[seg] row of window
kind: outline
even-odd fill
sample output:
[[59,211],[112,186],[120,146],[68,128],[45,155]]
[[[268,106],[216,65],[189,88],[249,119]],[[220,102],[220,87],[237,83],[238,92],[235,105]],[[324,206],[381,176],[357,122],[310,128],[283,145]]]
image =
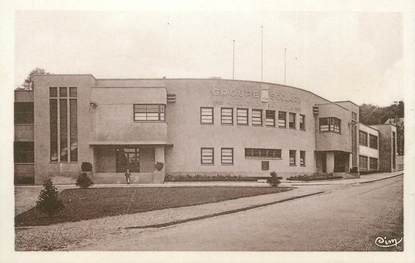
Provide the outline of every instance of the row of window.
[[[245,158],[249,159],[253,158],[264,159],[281,159],[281,149],[275,149],[253,148],[245,148]],[[201,165],[214,165],[214,159],[215,161],[214,152],[214,147],[201,147]],[[221,148],[221,165],[234,165],[234,148]],[[297,164],[296,160],[297,150],[289,150],[289,166],[296,166]],[[300,151],[300,166],[305,166],[305,160],[306,156],[305,151]]]
[[[378,137],[375,135],[369,134],[366,132],[360,130],[359,133],[359,144],[365,146],[369,146],[369,147],[374,149],[378,149]],[[369,140],[368,139],[369,136]],[[369,142],[369,145],[368,143]]]
[[[277,116],[277,111],[273,110],[251,109],[251,126],[262,126],[286,128],[287,126],[287,112],[283,111],[279,111]],[[214,107],[200,107],[200,124],[214,124]],[[234,125],[234,108],[226,107],[220,107],[221,119],[221,125]],[[249,108],[236,108],[236,125],[249,125]],[[293,129],[297,128],[296,119],[297,114],[292,112],[288,112],[288,127]],[[305,130],[305,115],[299,113],[299,129]]]
[[[369,157],[363,155],[359,155],[359,166],[360,170],[364,171],[371,170],[378,170],[378,160],[377,158]],[[368,166],[369,164],[369,168]]]
[[335,117],[327,117],[323,118],[319,118],[319,128],[320,132],[328,132],[341,133],[341,120]]

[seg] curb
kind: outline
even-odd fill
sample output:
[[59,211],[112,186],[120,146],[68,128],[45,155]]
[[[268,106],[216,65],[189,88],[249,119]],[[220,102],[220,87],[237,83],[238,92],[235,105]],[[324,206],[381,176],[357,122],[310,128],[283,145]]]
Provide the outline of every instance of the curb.
[[236,213],[253,209],[266,206],[293,200],[307,197],[320,194],[326,192],[324,191],[318,191],[320,192],[315,192],[310,194],[306,194],[292,197],[276,201],[261,204],[249,206],[241,208],[226,211],[194,217],[189,218],[180,220],[173,221],[164,223],[147,225],[140,226],[136,226],[124,227],[124,229],[137,229],[158,228],[167,227],[169,226],[181,224],[189,222],[194,221],[210,218],[229,214]]
[[388,177],[377,179],[369,181],[359,182],[356,184],[362,184],[374,182],[379,181],[385,180],[396,177],[401,176],[405,173],[401,173],[399,174]]

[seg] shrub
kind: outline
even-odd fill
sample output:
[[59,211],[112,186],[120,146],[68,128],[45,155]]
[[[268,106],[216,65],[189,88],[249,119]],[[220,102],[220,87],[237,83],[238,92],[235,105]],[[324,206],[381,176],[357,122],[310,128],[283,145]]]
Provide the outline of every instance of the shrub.
[[88,162],[82,162],[81,166],[81,170],[85,172],[91,172],[92,170],[92,164]]
[[92,180],[88,177],[86,173],[81,173],[79,177],[77,178],[76,185],[80,187],[81,188],[87,188],[93,184]]
[[270,175],[271,177],[267,179],[267,182],[273,187],[277,187],[280,183],[280,181],[281,177],[278,177],[276,172],[274,171],[270,173]]
[[57,189],[53,184],[51,179],[49,179],[44,182],[43,187],[43,188],[40,193],[37,201],[36,206],[38,208],[43,212],[47,213],[49,217],[61,211],[64,207],[63,203],[58,197],[58,193]]
[[156,162],[155,165],[155,169],[159,171],[161,171],[163,168],[164,164],[161,162]]

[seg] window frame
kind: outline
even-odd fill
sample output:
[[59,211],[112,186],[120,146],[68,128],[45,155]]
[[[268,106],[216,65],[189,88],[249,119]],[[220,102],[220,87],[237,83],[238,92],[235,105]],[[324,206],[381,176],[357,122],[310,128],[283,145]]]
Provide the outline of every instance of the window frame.
[[[281,128],[287,128],[287,112],[285,111],[278,111],[278,127]],[[284,125],[282,125],[284,126],[280,125],[280,120],[283,120],[284,121]],[[284,119],[281,119],[280,116],[281,113],[284,114]]]
[[[166,122],[166,104],[152,103],[136,103],[134,104],[133,105],[133,121],[139,123],[145,123],[158,122],[163,123],[161,122]],[[159,110],[158,109],[157,115],[158,113],[158,120],[148,120],[148,113],[157,113],[155,112],[148,112],[147,110],[147,106],[154,106],[157,105]],[[136,106],[146,106],[146,113],[145,111],[146,116],[146,120],[136,120],[136,113],[145,113],[143,112],[136,112]],[[160,117],[163,116],[163,119]],[[160,110],[163,109],[163,111]]]
[[[297,166],[296,161],[296,150],[289,150],[289,166]],[[291,153],[294,153],[293,159],[294,157],[294,162],[291,162]]]
[[[200,124],[205,125],[213,125],[214,123],[214,107],[200,107]],[[208,115],[203,115],[202,112],[203,109],[207,109],[211,110],[211,112],[212,116],[211,114],[212,119],[211,122],[203,122],[203,118],[201,117],[206,116]]]
[[[14,102],[14,125],[33,125],[34,123],[34,102]],[[23,110],[20,109],[25,109]]]
[[[221,112],[221,125],[226,125],[233,126],[234,122],[234,111],[233,113],[234,109],[231,107],[221,107],[220,114]],[[224,119],[223,110],[231,110],[231,123],[224,123]],[[225,117],[227,117],[226,115]]]
[[[268,148],[244,148],[244,153],[245,159],[257,159],[276,160],[281,160],[282,158],[282,149]],[[255,153],[258,153],[257,157],[256,155],[255,157]],[[265,154],[261,154],[265,152],[267,154],[263,155]],[[247,154],[250,152],[251,152],[251,154]]]
[[[234,165],[234,148],[230,147],[222,147],[221,150],[221,165]],[[231,160],[230,164],[229,162],[224,162],[224,156],[223,151],[226,150],[230,150],[231,152]]]
[[299,129],[305,131],[306,129],[306,118],[305,114],[299,114],[300,119],[299,120]]
[[[236,121],[237,125],[244,126],[249,126],[249,109],[247,108],[236,108]],[[239,111],[244,111],[246,112],[246,123],[240,123],[239,120]],[[245,116],[241,116],[244,117],[245,117]]]
[[[373,171],[374,170],[378,170],[379,164],[378,158],[370,157],[369,158],[369,170]],[[376,167],[374,168],[372,168],[372,162],[373,160],[376,164]]]
[[[261,127],[263,126],[263,110],[261,109],[252,109],[251,114],[251,124],[252,126]],[[260,114],[260,120],[260,124],[256,124],[254,121],[254,112],[259,112]],[[259,118],[259,117],[255,116],[255,120],[258,120]]]
[[[265,127],[277,127],[275,126],[276,124],[276,110],[271,110],[267,109],[266,111],[265,109]],[[268,112],[273,113],[273,125],[268,125],[267,123],[268,117],[267,119],[267,114]]]
[[[378,146],[379,143],[378,142],[378,136],[371,134],[369,134],[369,137],[368,142],[369,148],[376,149],[380,148]],[[372,140],[370,139],[375,138],[375,145],[376,146],[372,145]]]
[[[368,147],[369,143],[369,137],[368,139],[369,135],[368,137],[369,134],[366,132],[362,130],[359,130],[359,145]],[[365,142],[362,143],[361,137],[362,133],[365,137]]]
[[[369,157],[364,155],[359,155],[359,170],[368,171],[369,169]],[[366,163],[366,167],[362,167],[361,163],[362,164],[363,163],[362,160],[366,160],[364,162]]]
[[[201,147],[200,150],[200,164],[203,165],[214,165],[215,161],[214,154],[214,147]],[[210,163],[204,163],[203,158],[203,151],[205,150],[211,150],[212,152],[212,162]]]
[[302,167],[306,167],[306,151],[304,151],[300,150],[300,166]]
[[[318,125],[319,129],[319,132],[326,133],[324,132],[329,132],[334,133],[341,134],[341,119],[340,119],[336,117],[321,117],[320,116]],[[321,125],[322,120],[327,120],[327,130],[323,130],[321,129],[322,125],[322,123]],[[338,130],[337,132],[335,128],[337,126],[333,126],[337,123],[333,124],[332,125],[332,121],[334,122],[338,122]],[[326,126],[325,124],[324,126]]]
[[[291,129],[296,129],[296,115],[298,114],[291,112],[289,112],[288,115],[288,128]],[[291,123],[290,118],[290,117],[292,116],[294,117],[293,126],[292,128],[291,126],[292,121]]]

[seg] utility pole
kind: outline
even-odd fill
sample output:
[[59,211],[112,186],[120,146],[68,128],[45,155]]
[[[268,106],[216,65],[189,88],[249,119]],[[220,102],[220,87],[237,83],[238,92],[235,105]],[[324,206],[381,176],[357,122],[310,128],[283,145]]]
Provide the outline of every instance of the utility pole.
[[261,25],[261,81],[263,81],[263,25]]
[[235,77],[235,40],[233,40],[233,53],[232,68],[232,78],[234,81]]

